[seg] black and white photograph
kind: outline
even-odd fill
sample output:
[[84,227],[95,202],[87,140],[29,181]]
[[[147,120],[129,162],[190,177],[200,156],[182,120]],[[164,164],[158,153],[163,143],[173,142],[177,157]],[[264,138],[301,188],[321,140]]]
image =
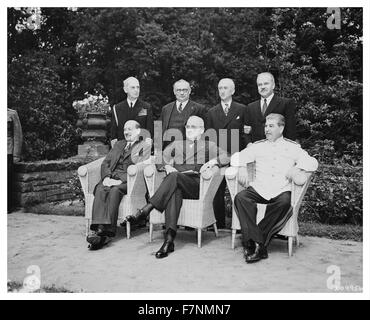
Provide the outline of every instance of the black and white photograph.
[[[55,2],[51,8],[42,0],[39,7],[16,7],[18,1],[8,1],[0,8],[4,18],[2,60],[7,71],[3,76],[4,102],[7,106],[7,164],[3,163],[3,178],[7,170],[7,192],[2,197],[1,237],[3,299],[43,299],[54,293],[53,298],[90,299],[97,297],[143,301],[133,312],[144,319],[151,314],[176,320],[177,316],[228,315],[227,299],[258,299],[256,293],[279,299],[369,299],[368,143],[369,133],[369,39],[368,34],[369,6],[364,1],[338,2],[342,7],[325,6],[325,2],[206,2],[114,1],[90,3],[74,1]],[[225,299],[212,304],[160,309],[144,303],[143,299]]]

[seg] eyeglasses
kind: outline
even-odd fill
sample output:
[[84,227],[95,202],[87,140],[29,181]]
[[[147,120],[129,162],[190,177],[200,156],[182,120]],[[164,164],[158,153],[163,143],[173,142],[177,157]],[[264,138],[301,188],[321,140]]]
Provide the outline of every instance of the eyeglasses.
[[193,129],[204,128],[202,126],[188,125],[186,125],[185,128],[188,129]]
[[179,92],[184,92],[185,93],[189,91],[189,89],[177,89],[174,91]]

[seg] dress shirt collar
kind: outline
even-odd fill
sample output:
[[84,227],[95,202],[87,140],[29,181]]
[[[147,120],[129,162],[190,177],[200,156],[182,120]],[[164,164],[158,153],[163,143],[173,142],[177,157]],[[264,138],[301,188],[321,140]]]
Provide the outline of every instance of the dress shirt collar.
[[[266,98],[267,105],[268,107],[274,95],[274,93],[273,93],[268,97]],[[265,97],[264,99],[261,95],[261,111],[264,103],[264,101]]]
[[131,106],[131,102],[133,104],[132,107],[134,107],[138,99],[132,100],[131,100],[127,98],[127,102],[129,107]]
[[[221,105],[224,111],[225,111],[226,106],[225,102],[221,100]],[[232,98],[227,104],[229,109],[230,109],[232,102]]]
[[176,99],[176,108],[178,109],[180,105],[180,103],[182,104],[181,108],[182,108],[183,111],[185,107],[189,101],[190,100],[183,101],[185,102],[181,102],[177,101]]

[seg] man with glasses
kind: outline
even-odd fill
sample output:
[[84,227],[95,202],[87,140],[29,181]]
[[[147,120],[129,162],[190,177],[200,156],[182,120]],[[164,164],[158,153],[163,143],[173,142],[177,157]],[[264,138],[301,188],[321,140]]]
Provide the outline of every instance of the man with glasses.
[[153,196],[149,199],[148,204],[138,211],[136,215],[127,217],[127,221],[134,222],[144,219],[148,216],[151,210],[155,208],[161,212],[165,211],[165,219],[166,227],[165,240],[162,246],[156,254],[156,258],[165,258],[169,253],[174,251],[174,241],[177,229],[177,223],[181,208],[183,199],[199,199],[200,173],[211,168],[216,165],[220,167],[228,164],[230,159],[226,152],[218,147],[214,142],[205,140],[202,136],[204,132],[204,122],[199,116],[192,116],[187,120],[186,131],[186,139],[181,141],[177,140],[170,144],[163,152],[164,166],[167,175]]
[[[161,115],[163,138],[163,144],[162,149],[169,145],[172,140],[183,140],[185,136],[184,127],[189,117],[195,115],[205,119],[205,107],[189,99],[191,92],[190,83],[182,79],[175,82],[173,86],[173,91],[177,101],[165,105],[162,109]],[[170,129],[176,129],[174,130],[168,130]]]

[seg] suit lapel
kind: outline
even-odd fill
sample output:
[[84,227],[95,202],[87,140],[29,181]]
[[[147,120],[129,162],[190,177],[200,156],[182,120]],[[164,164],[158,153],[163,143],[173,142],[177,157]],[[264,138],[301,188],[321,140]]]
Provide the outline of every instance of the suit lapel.
[[276,106],[278,105],[279,101],[279,100],[276,94],[275,93],[273,97],[270,102],[270,103],[267,108],[265,113],[264,116],[266,116],[271,113],[272,113]]
[[123,128],[125,121],[128,121],[125,119],[128,119],[129,113],[129,106],[126,98],[123,103],[123,104],[122,112],[123,116],[124,121],[123,119],[122,123],[123,121],[122,126]]
[[229,124],[232,119],[236,116],[238,112],[236,111],[238,111],[237,107],[236,107],[234,102],[232,102],[227,116],[226,119],[226,121],[224,123],[224,128]]
[[168,112],[164,114],[164,118],[163,122],[164,120],[163,129],[162,127],[163,132],[168,129],[168,126],[171,114],[172,114],[173,110],[174,109],[176,105],[176,101],[173,103],[172,104],[170,108],[169,107],[169,112]]
[[[129,157],[132,153],[132,151],[135,145],[136,146],[139,142],[138,140],[134,142],[128,150],[124,151],[123,157],[123,161],[124,160]],[[127,144],[126,142],[124,148],[125,148]]]
[[138,114],[141,110],[143,106],[142,105],[141,101],[138,99],[133,108],[132,117],[135,118],[136,118]]
[[195,109],[193,102],[189,100],[186,106],[185,107],[182,112],[183,112],[184,122],[184,126],[185,126],[188,119],[194,112],[194,107]]
[[215,114],[217,118],[219,123],[221,128],[224,123],[226,119],[226,117],[222,107],[220,103],[216,106]]
[[261,105],[261,101],[260,100],[256,100],[258,101],[255,101],[253,107],[255,110],[255,114],[258,118],[263,119],[264,117],[263,113],[262,115]]

